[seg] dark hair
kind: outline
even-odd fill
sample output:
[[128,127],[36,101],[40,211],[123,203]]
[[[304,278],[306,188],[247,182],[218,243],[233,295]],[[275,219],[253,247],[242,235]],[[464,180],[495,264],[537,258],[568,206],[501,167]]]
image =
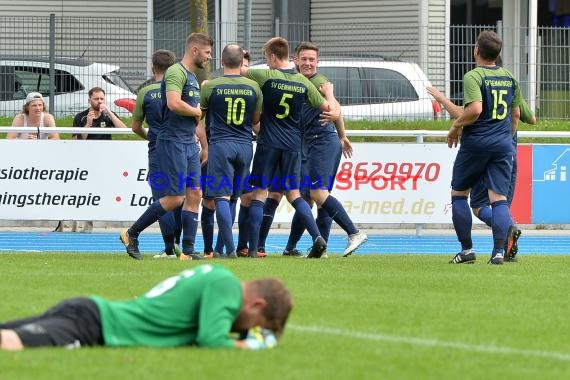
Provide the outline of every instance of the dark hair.
[[243,58],[247,60],[249,63],[251,59],[251,58],[250,54],[248,50],[243,49]]
[[103,92],[101,93],[105,94],[105,90],[103,88],[99,87],[94,87],[90,89],[88,93],[89,98],[91,98],[94,93],[97,92]]
[[289,58],[289,46],[288,42],[285,38],[279,37],[274,37],[267,41],[263,47],[263,52],[265,53],[274,54],[278,60],[282,61]]
[[164,73],[171,65],[175,63],[176,58],[174,53],[169,50],[160,49],[154,52],[152,56],[152,65],[156,73]]
[[317,45],[311,42],[301,42],[296,46],[295,51],[295,55],[299,55],[302,50],[312,50],[316,52],[318,58],[320,55],[320,51]]
[[201,33],[195,33],[197,32],[193,33],[192,33],[187,37],[186,42],[186,46],[191,45],[206,45],[213,46],[213,42],[212,38],[205,34]]
[[255,293],[266,301],[266,307],[264,308],[262,313],[270,325],[269,327],[278,337],[282,334],[289,315],[293,306],[292,298],[289,291],[279,280],[271,278],[252,280],[250,283]]
[[226,67],[232,69],[238,68],[242,65],[244,54],[242,49],[239,45],[235,44],[229,44],[224,47],[222,54],[222,64]]
[[501,51],[502,45],[502,40],[494,31],[490,30],[483,30],[479,35],[477,39],[477,45],[479,49],[479,53],[482,58],[486,60],[490,60],[495,61],[499,55]]

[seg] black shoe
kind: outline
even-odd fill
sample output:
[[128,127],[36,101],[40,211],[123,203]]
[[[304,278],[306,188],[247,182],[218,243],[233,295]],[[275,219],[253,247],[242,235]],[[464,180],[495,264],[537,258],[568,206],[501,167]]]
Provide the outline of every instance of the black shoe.
[[138,238],[131,237],[128,233],[128,229],[124,229],[120,234],[120,238],[121,242],[125,245],[126,251],[130,257],[136,260],[142,260],[143,258],[138,248],[139,243],[138,242]]
[[295,248],[294,248],[290,250],[284,250],[282,254],[283,256],[298,257],[304,257],[304,254],[299,251]]
[[223,257],[230,259],[237,259],[238,256],[237,255],[235,251],[233,252],[228,253],[224,256]]
[[511,225],[508,231],[507,238],[504,261],[517,261],[515,257],[518,252],[518,239],[520,238],[522,231],[515,225]]
[[501,265],[504,263],[504,259],[503,252],[497,252],[492,256],[488,262],[488,264],[497,265]]
[[460,264],[464,263],[468,264],[472,264],[474,263],[476,259],[476,255],[474,250],[472,249],[465,249],[467,250],[463,250],[455,255],[453,259],[448,262],[451,264]]
[[325,253],[327,246],[326,241],[320,236],[318,236],[315,240],[312,247],[311,248],[309,253],[306,258],[320,258],[322,255],[324,251]]

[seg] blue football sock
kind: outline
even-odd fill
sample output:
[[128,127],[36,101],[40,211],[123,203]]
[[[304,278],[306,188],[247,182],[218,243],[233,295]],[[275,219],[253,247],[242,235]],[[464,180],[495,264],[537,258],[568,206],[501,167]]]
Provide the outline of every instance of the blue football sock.
[[214,227],[215,222],[214,217],[216,210],[205,207],[202,203],[202,210],[200,218],[202,232],[204,244],[204,252],[208,253],[213,251]]
[[303,221],[298,212],[295,212],[291,222],[290,234],[287,242],[285,250],[289,251],[295,248],[297,244],[301,238],[305,230],[305,226]]
[[236,198],[230,198],[229,205],[231,215],[231,219],[232,227],[235,222],[236,218],[236,208],[238,199]]
[[505,200],[501,200],[496,202],[492,203],[492,228],[494,244],[493,253],[494,254],[499,250],[504,250],[505,242],[507,236],[508,230],[511,224],[511,217],[507,201]]
[[487,206],[480,208],[477,217],[487,225],[487,226],[492,227],[492,211],[491,207]]
[[249,236],[249,211],[250,207],[246,207],[241,204],[238,215],[238,238],[237,249],[239,250],[247,247],[247,244]]
[[462,250],[470,249],[473,247],[471,235],[472,223],[472,214],[466,196],[452,196],[452,219],[454,228],[459,241],[461,245]]
[[216,206],[216,215],[218,226],[218,241],[222,241],[220,244],[226,247],[226,253],[235,252],[235,248],[233,240],[232,229],[232,223],[230,205],[230,201],[222,198],[218,198],[215,200]]
[[324,202],[321,207],[326,210],[330,217],[349,235],[355,234],[359,231],[355,226],[340,202],[335,198],[331,195],[329,195]]
[[199,214],[191,211],[183,210],[181,214],[182,220],[182,250],[184,254],[190,254],[194,253],[194,249],[195,239],[197,231],[199,220]]
[[[231,216],[231,226],[233,230],[233,225],[235,221],[236,213],[237,198],[230,198],[229,205]],[[224,244],[222,238],[221,240],[219,236],[217,237],[215,246],[214,251],[219,253],[223,253],[224,251]],[[239,239],[238,241],[238,249],[239,247]]]
[[141,232],[160,219],[167,212],[161,205],[159,201],[155,201],[155,202],[151,204],[133,225],[129,228],[128,232],[129,236],[137,239]]
[[320,233],[324,240],[328,242],[333,221],[333,220],[325,209],[321,208],[318,208],[316,222],[319,229]]
[[174,228],[175,242],[176,244],[180,244],[181,240],[182,228],[182,219],[181,215],[182,211],[182,205],[173,210],[174,218],[174,223],[175,221]]
[[249,252],[257,253],[259,237],[259,230],[263,219],[264,207],[264,202],[257,200],[252,200],[249,210],[249,245],[248,243]]
[[296,199],[291,203],[295,209],[312,238],[313,243],[317,237],[320,236],[320,233],[315,220],[312,214],[311,209],[307,202],[302,198],[300,197]]
[[174,254],[174,246],[175,242],[174,229],[174,216],[173,212],[167,212],[158,220],[165,247],[165,252],[168,254]]
[[272,224],[275,213],[279,203],[275,200],[271,198],[267,198],[265,201],[263,211],[263,217],[261,225],[259,230],[259,234],[258,247],[265,247],[265,242]]

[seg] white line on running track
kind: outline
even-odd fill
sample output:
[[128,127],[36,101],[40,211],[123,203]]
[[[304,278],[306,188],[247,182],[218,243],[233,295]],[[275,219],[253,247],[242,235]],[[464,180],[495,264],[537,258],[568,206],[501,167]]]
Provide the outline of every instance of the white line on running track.
[[459,342],[444,341],[436,339],[430,339],[392,335],[371,333],[341,329],[313,326],[288,325],[287,328],[295,331],[340,336],[363,340],[387,342],[408,344],[419,346],[428,346],[442,348],[449,348],[486,353],[493,353],[512,354],[530,357],[536,357],[547,358],[562,361],[570,361],[570,354],[559,352],[536,350],[519,349],[515,348],[481,344],[471,344]]

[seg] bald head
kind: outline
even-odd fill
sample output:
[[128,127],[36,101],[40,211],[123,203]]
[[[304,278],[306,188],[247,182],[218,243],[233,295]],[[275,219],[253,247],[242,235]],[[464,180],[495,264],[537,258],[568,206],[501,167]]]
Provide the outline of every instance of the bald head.
[[222,54],[222,63],[225,68],[234,69],[240,68],[242,64],[244,55],[243,49],[239,45],[235,44],[229,44],[224,47]]

